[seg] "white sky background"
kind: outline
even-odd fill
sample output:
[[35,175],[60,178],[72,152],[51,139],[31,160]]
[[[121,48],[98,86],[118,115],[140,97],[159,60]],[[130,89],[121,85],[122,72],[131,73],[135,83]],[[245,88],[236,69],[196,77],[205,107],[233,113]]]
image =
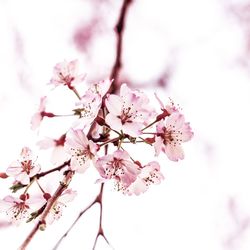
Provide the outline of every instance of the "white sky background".
[[[250,222],[249,146],[250,132],[249,108],[250,104],[250,85],[248,68],[242,66],[239,62],[247,56],[245,49],[246,41],[243,30],[237,19],[229,10],[230,3],[238,4],[242,1],[196,0],[182,1],[178,0],[135,0],[129,11],[125,33],[122,78],[137,86],[148,85],[146,90],[153,100],[153,92],[157,91],[163,100],[169,96],[182,107],[187,120],[190,121],[196,137],[184,146],[186,157],[182,162],[171,163],[164,154],[159,157],[166,180],[161,185],[153,187],[146,193],[138,197],[126,197],[114,192],[110,186],[106,187],[104,195],[104,220],[103,224],[106,235],[116,250],[138,249],[177,250],[189,249],[196,250],[246,250],[250,248],[250,231],[248,226]],[[40,137],[29,129],[30,116],[35,112],[40,96],[46,94],[48,89],[46,85],[51,76],[53,67],[57,62],[78,58],[89,81],[100,80],[108,76],[114,60],[115,50],[115,36],[112,30],[117,20],[121,1],[110,1],[106,4],[93,4],[98,1],[62,1],[0,0],[0,62],[1,68],[0,103],[1,124],[0,135],[0,172],[5,170],[10,162],[14,161],[23,146],[30,146],[38,153],[35,143],[42,135],[57,136],[62,125],[45,122],[40,130]],[[99,189],[94,183],[96,174],[91,170],[84,175],[76,176],[71,187],[78,190],[79,196],[65,209],[63,218],[44,231],[37,234],[28,249],[52,249],[55,243],[77,215],[95,196]],[[98,211],[95,207],[84,216],[59,249],[91,249],[98,226]],[[29,224],[0,230],[1,249],[8,250],[17,249],[33,225]],[[95,30],[96,35],[84,52],[76,47],[73,38],[75,30],[82,26],[84,35],[92,18],[100,23],[105,16],[105,23]],[[157,88],[155,82],[167,72],[170,76],[167,88]],[[153,159],[153,151],[146,154],[144,147],[136,156],[144,162]],[[10,180],[0,180],[0,194],[1,198],[9,194],[7,184]],[[55,98],[57,94],[61,96],[54,107],[59,109],[62,103],[66,103],[65,94],[58,91],[51,98]],[[98,250],[111,249],[100,239]],[[48,162],[48,152],[41,152],[41,162]],[[0,220],[5,219],[4,214],[0,214]]]

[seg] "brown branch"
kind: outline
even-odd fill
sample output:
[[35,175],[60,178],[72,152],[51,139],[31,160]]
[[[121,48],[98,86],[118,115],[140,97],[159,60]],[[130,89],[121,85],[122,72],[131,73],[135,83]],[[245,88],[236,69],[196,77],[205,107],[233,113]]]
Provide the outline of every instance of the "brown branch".
[[43,230],[45,229],[46,225],[46,219],[51,209],[57,200],[61,195],[67,188],[74,174],[74,172],[72,171],[68,171],[65,176],[63,180],[59,185],[53,196],[49,199],[43,212],[39,220],[20,247],[19,250],[25,250],[28,245],[31,241],[36,233],[37,233],[38,229]]
[[132,2],[132,0],[124,0],[120,13],[118,21],[115,27],[115,30],[117,38],[116,54],[116,58],[111,72],[110,79],[114,79],[113,83],[109,91],[109,93],[113,93],[117,92],[119,86],[118,82],[119,78],[119,74],[122,66],[122,62],[121,57],[122,59],[123,42],[123,38],[125,23],[125,21],[128,10],[129,7]]
[[[126,16],[128,8],[132,1],[133,0],[124,0],[120,13],[118,21],[115,27],[117,37],[116,58],[111,72],[110,79],[114,79],[113,83],[111,87],[108,92],[113,93],[117,92],[119,86],[118,81],[119,75],[122,65],[121,59],[122,55],[123,43],[123,36]],[[33,238],[39,229],[44,230],[46,226],[46,218],[58,198],[62,193],[68,186],[73,176],[74,172],[68,171],[64,179],[60,184],[53,196],[49,199],[43,212],[38,222],[27,237],[19,249],[20,250],[25,250],[27,246]],[[68,234],[78,221],[84,213],[90,209],[94,204],[99,203],[100,207],[99,228],[95,240],[93,247],[93,250],[95,249],[97,242],[99,237],[102,236],[106,242],[110,245],[110,244],[105,235],[102,225],[103,203],[102,204],[103,192],[104,184],[102,183],[99,193],[93,202],[81,212],[73,223],[63,236],[62,236],[53,249],[56,250],[62,241]],[[55,171],[59,171],[66,166],[69,165],[70,161],[66,161],[60,166],[42,173],[36,175],[36,179],[44,176]],[[105,145],[105,154],[107,154],[107,148]]]
[[[113,79],[113,82],[108,92],[109,93],[116,93],[119,87],[119,85],[118,81],[119,75],[122,65],[121,59],[122,55],[123,43],[123,38],[125,22],[126,17],[128,9],[132,1],[133,0],[124,0],[120,13],[118,21],[115,27],[116,34],[117,38],[116,57],[114,64],[111,71],[110,79]],[[56,244],[53,250],[55,250],[58,248],[62,241],[74,227],[84,213],[90,209],[94,204],[99,203],[100,207],[99,227],[98,230],[93,247],[93,250],[95,249],[97,242],[99,237],[102,236],[109,246],[111,246],[104,233],[103,227],[102,226],[103,204],[103,199],[102,201],[103,195],[103,191],[104,185],[102,182],[101,187],[99,193],[96,197],[85,209],[80,212],[78,216],[69,228]],[[92,129],[93,129],[95,125],[94,121],[89,131],[88,136],[89,137],[90,137]],[[108,149],[108,145],[105,145],[105,154],[107,154]],[[105,134],[106,129],[104,126],[103,134]],[[103,111],[104,115],[105,117],[105,111]]]
[[59,171],[70,164],[70,160],[67,161],[63,163],[63,164],[59,166],[54,168],[47,171],[42,172],[37,174],[33,177],[34,179],[34,177],[38,179],[51,173],[57,171]]
[[100,212],[99,223],[99,227],[95,240],[94,244],[92,249],[95,250],[96,245],[99,237],[102,236],[109,246],[111,246],[108,240],[105,235],[102,225],[103,206],[102,200],[103,196],[103,191],[104,185],[102,182],[100,191],[97,197],[96,198],[96,203],[99,203],[100,207]]
[[78,216],[68,229],[58,241],[54,247],[53,250],[59,249],[58,248],[59,246],[63,240],[70,232],[85,212],[87,212],[94,204],[99,203],[100,207],[99,227],[95,240],[93,250],[95,249],[97,241],[100,236],[102,236],[108,244],[109,246],[110,244],[105,235],[102,226],[102,219],[103,207],[102,200],[103,194],[104,184],[102,183],[98,194],[94,200],[83,210],[80,212]]

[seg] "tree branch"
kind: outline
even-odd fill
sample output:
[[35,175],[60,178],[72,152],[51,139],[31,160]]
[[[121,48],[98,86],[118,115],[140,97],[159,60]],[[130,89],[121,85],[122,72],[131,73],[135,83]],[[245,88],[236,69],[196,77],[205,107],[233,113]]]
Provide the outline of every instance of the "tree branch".
[[36,177],[38,179],[51,173],[57,171],[59,171],[70,164],[70,160],[67,161],[63,163],[63,164],[59,166],[54,168],[47,171],[42,172],[35,175],[33,178]]
[[110,79],[114,79],[113,83],[109,91],[109,93],[116,93],[118,89],[119,85],[118,82],[119,78],[119,74],[122,66],[122,62],[121,57],[122,59],[123,41],[124,29],[125,25],[125,21],[128,10],[129,7],[132,2],[132,0],[124,0],[120,13],[118,21],[115,27],[116,36],[117,36],[116,56],[114,64],[111,72]]
[[65,176],[63,180],[59,185],[53,196],[49,199],[43,212],[39,220],[20,247],[19,250],[25,250],[28,245],[31,241],[36,233],[37,233],[38,229],[43,230],[45,230],[46,224],[46,219],[51,209],[57,200],[61,195],[67,188],[74,174],[74,172],[72,171],[68,171]]
[[[133,0],[124,0],[120,13],[118,21],[115,28],[117,39],[116,54],[116,58],[111,72],[110,79],[114,79],[113,83],[110,88],[108,92],[113,93],[117,92],[119,86],[118,81],[119,75],[122,65],[121,59],[122,55],[123,43],[123,37],[125,22],[126,17],[129,6]],[[38,222],[22,244],[19,250],[25,250],[27,245],[28,245],[38,230],[39,229],[44,230],[46,225],[46,218],[50,210],[53,206],[58,198],[62,193],[68,186],[73,176],[74,172],[68,171],[64,179],[60,184],[53,196],[49,199],[43,212]],[[93,250],[95,249],[97,242],[99,237],[102,236],[109,246],[110,244],[106,237],[102,226],[103,204],[103,193],[104,183],[102,183],[98,194],[94,200],[83,210],[79,214],[78,216],[69,228],[56,244],[53,250],[56,250],[62,241],[68,234],[76,224],[84,213],[90,209],[94,204],[99,203],[100,207],[99,227],[98,230],[93,247]],[[42,173],[36,175],[36,179],[42,177],[52,172],[61,170],[65,166],[69,165],[70,161],[66,161],[60,166]],[[107,148],[105,145],[105,154],[107,154]]]
[[97,241],[100,236],[102,236],[108,244],[109,246],[110,244],[105,235],[102,226],[102,211],[103,213],[102,200],[103,194],[104,184],[102,183],[98,194],[94,200],[83,210],[80,212],[78,216],[68,229],[58,241],[54,247],[53,250],[57,250],[59,246],[63,240],[70,232],[85,212],[87,212],[94,204],[99,203],[100,207],[99,228],[95,239],[93,250],[95,249]]

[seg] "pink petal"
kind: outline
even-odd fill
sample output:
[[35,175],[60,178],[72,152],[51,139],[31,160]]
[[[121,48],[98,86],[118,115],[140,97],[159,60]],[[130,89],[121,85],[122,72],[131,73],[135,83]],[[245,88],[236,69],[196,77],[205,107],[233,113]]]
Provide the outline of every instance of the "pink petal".
[[36,113],[32,116],[31,121],[31,128],[32,130],[36,130],[40,125],[42,120],[42,117],[40,113]]
[[169,144],[167,144],[165,148],[165,152],[169,159],[173,161],[178,161],[179,159],[182,160],[184,159],[184,154],[183,150],[181,146],[172,146]]
[[121,97],[112,94],[108,96],[105,102],[107,109],[108,107],[109,112],[113,114],[115,116],[121,115],[122,105],[122,101]]
[[175,112],[171,114],[167,119],[166,123],[166,127],[169,127],[170,125],[174,125],[177,130],[183,126],[184,122],[184,116],[181,114],[177,112]]
[[11,164],[11,166],[6,169],[6,174],[10,176],[15,176],[22,172],[23,168],[22,170],[22,167],[21,167],[19,162],[15,162]]
[[163,142],[162,138],[160,137],[156,137],[155,140],[154,146],[155,152],[155,156],[158,156],[160,153],[162,148]]
[[20,174],[16,176],[16,180],[23,184],[24,185],[26,185],[30,183],[30,179],[26,172],[24,172],[20,173]]
[[129,188],[130,192],[136,195],[140,195],[142,193],[146,192],[148,188],[148,187],[142,179],[138,178],[134,183],[133,182]]
[[30,172],[29,176],[32,177],[38,173],[41,169],[41,166],[39,164],[35,164],[34,166],[30,171]]
[[116,116],[110,113],[108,114],[107,115],[105,119],[106,123],[113,129],[119,132],[122,130],[122,124],[120,119]]
[[59,201],[63,203],[67,203],[73,201],[77,194],[77,192],[72,190],[73,189],[68,189],[58,198],[58,202]]
[[132,122],[130,123],[125,123],[122,128],[123,132],[126,134],[128,134],[132,136],[132,137],[136,137],[142,134],[141,130],[143,126],[143,124],[141,123],[136,122]]
[[54,139],[46,137],[47,138],[42,139],[44,140],[38,141],[36,145],[41,149],[48,149],[55,146],[56,143]]

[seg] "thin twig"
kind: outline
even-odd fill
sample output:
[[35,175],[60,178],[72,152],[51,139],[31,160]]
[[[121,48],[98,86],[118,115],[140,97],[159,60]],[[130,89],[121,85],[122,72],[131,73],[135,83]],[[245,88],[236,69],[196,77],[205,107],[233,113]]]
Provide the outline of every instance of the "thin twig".
[[63,164],[59,166],[54,168],[47,171],[45,171],[37,174],[32,178],[36,178],[38,179],[51,173],[57,171],[59,171],[70,164],[70,160],[67,161],[63,163]]
[[100,207],[99,227],[94,243],[93,250],[94,250],[98,239],[101,235],[104,238],[108,245],[110,245],[110,244],[105,235],[102,226],[102,222],[103,206],[102,201],[104,185],[102,182],[98,195],[96,197],[85,209],[80,212],[78,216],[68,229],[58,241],[54,247],[53,250],[57,250],[59,246],[63,240],[70,232],[85,212],[87,212],[94,204],[99,203]]

